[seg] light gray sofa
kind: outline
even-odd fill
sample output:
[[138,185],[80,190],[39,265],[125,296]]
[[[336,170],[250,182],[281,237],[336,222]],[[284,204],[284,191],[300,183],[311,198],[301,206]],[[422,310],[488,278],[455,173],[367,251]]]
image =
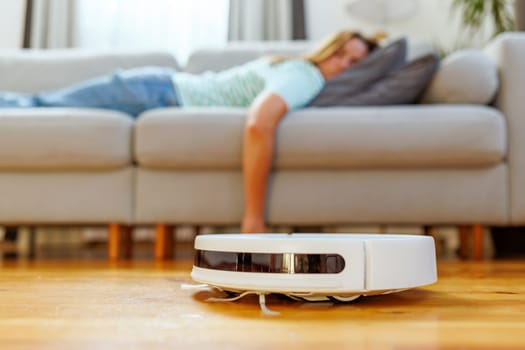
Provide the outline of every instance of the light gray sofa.
[[[381,107],[309,108],[290,113],[279,126],[274,169],[269,185],[268,221],[270,225],[401,224],[436,225],[447,224],[473,226],[479,237],[479,225],[519,225],[525,223],[525,139],[521,134],[525,128],[525,34],[512,33],[499,36],[484,50],[500,68],[500,89],[494,106],[472,105],[414,105]],[[243,206],[241,160],[243,127],[246,110],[227,108],[166,108],[146,112],[135,121],[124,114],[94,110],[0,110],[0,224],[40,223],[45,224],[113,223],[110,256],[121,255],[118,241],[127,236],[122,225],[157,225],[156,255],[160,258],[170,255],[170,226],[184,224],[207,225],[239,224]],[[148,64],[177,66],[169,55],[111,56],[92,57],[78,54],[52,52],[35,55],[3,53],[0,59],[0,89],[26,91],[50,88],[105,72],[115,67]],[[285,45],[233,46],[228,49],[202,51],[192,56],[185,69],[195,73],[208,69],[222,69],[266,53],[303,51],[308,43]]]

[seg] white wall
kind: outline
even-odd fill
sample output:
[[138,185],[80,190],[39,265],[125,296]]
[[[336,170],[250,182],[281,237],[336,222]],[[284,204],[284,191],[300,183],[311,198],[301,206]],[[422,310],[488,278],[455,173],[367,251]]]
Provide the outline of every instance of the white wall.
[[20,48],[23,40],[23,20],[25,12],[25,0],[0,0],[0,48]]
[[397,1],[414,2],[414,11],[411,17],[402,20],[387,22],[384,28],[379,25],[352,15],[348,9],[349,4],[356,0],[306,0],[307,34],[311,39],[317,40],[335,31],[342,29],[349,29],[360,30],[367,34],[372,34],[378,30],[385,29],[389,33],[390,37],[407,36],[411,39],[437,45],[444,48],[451,49],[458,46],[461,41],[468,40],[470,46],[477,47],[488,38],[489,26],[481,33],[474,38],[468,35],[461,27],[458,14],[451,13],[450,8],[451,0],[382,0],[400,4]]

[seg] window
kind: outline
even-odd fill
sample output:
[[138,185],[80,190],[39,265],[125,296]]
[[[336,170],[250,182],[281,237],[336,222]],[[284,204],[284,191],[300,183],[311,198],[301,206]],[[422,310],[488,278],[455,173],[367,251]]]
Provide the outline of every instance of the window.
[[75,27],[74,42],[77,47],[100,49],[162,49],[172,52],[177,58],[180,63],[184,64],[191,52],[198,48],[204,47],[221,46],[227,42],[229,0],[78,0],[75,9]]

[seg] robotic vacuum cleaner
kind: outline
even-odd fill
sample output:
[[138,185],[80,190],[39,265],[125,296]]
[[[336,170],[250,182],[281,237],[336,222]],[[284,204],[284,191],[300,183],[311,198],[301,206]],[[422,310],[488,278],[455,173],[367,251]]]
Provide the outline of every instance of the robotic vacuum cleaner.
[[429,236],[372,234],[293,234],[214,234],[197,236],[195,242],[195,259],[191,277],[195,281],[220,290],[237,294],[237,297],[223,300],[234,300],[247,294],[259,294],[262,309],[264,307],[264,294],[278,293],[310,301],[320,300],[351,301],[361,296],[385,294],[431,284],[437,281],[435,248],[433,238]]

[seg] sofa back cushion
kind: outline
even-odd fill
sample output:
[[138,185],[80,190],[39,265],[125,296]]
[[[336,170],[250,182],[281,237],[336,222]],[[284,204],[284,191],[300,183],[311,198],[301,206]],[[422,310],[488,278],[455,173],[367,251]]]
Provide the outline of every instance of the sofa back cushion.
[[[232,42],[221,48],[200,49],[195,51],[190,57],[184,69],[187,72],[196,74],[208,71],[218,71],[230,68],[264,56],[280,55],[297,56],[303,54],[316,47],[319,43],[312,41],[275,41],[253,42],[247,41],[245,42]],[[407,59],[410,60],[434,51],[432,46],[426,43],[409,41],[407,44]]]
[[174,68],[179,69],[178,65],[173,56],[168,53],[152,52],[111,52],[89,51],[74,49],[59,49],[55,50],[0,50],[0,91],[35,92],[63,87],[83,80],[110,73],[119,68],[123,69],[144,66],[157,66]]
[[243,64],[261,57],[266,56],[278,55],[297,56],[302,54],[312,48],[313,43],[306,41],[267,41],[265,42],[233,42],[222,48],[213,48],[196,50],[190,57],[184,70],[189,73],[199,74],[209,70],[212,71],[219,71]]
[[499,81],[497,67],[482,51],[473,49],[465,49],[453,53],[442,60],[440,67],[422,98],[422,103],[438,103],[479,104],[489,104],[494,98],[498,89]]

